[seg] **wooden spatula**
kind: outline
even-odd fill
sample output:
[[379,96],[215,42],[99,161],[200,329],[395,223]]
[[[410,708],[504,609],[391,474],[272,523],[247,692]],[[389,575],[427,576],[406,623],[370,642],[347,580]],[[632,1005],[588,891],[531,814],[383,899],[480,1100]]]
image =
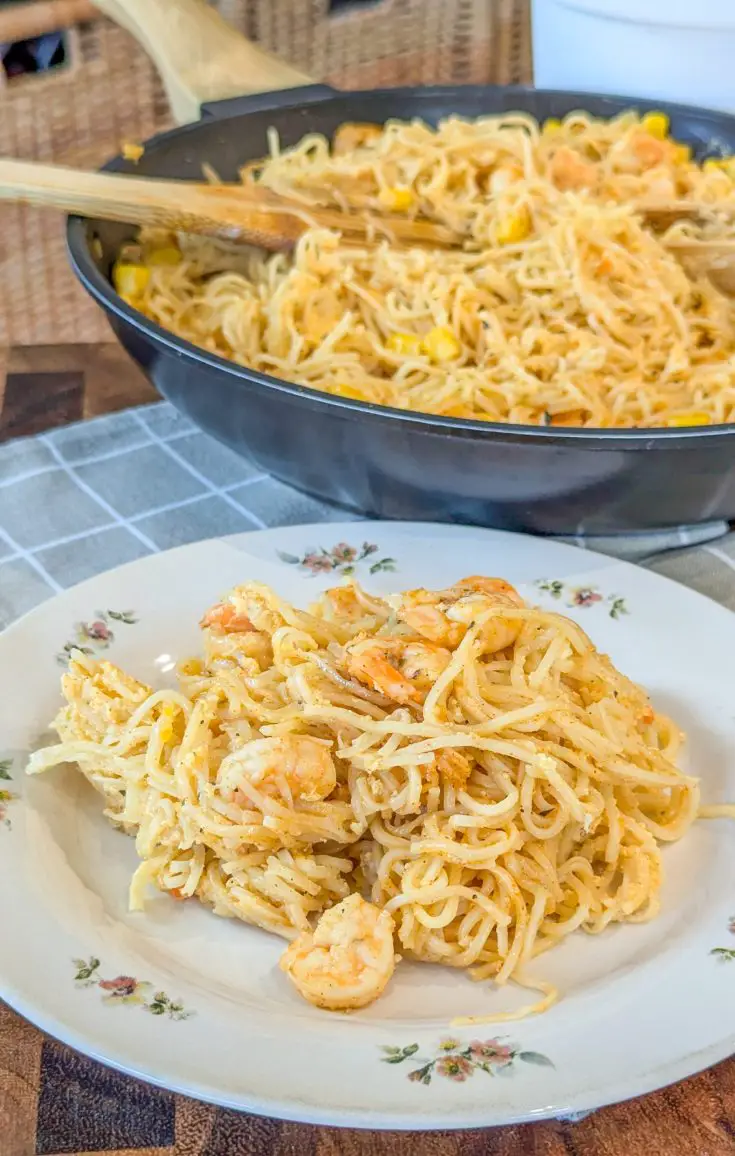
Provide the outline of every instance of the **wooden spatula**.
[[680,261],[691,274],[701,277],[707,277],[724,296],[735,296],[735,240],[721,240],[705,241],[682,239],[667,241],[666,246]]
[[230,184],[218,185],[185,181],[162,180],[107,173],[96,173],[35,163],[0,159],[0,199],[48,207],[92,218],[166,228],[252,244],[272,251],[289,250],[310,225],[339,230],[347,238],[371,241],[386,238],[395,243],[449,248],[460,243],[462,238],[450,229],[435,222],[395,216],[342,212],[336,209],[308,208],[265,189]]
[[[258,186],[165,180],[108,173],[96,173],[30,162],[0,159],[0,199],[56,209],[88,217],[206,235],[221,239],[252,244],[271,251],[291,250],[300,235],[311,225],[337,230],[348,239],[372,242],[384,238],[399,245],[422,245],[441,248],[461,246],[465,237],[440,223],[394,215],[353,212],[303,205]],[[735,281],[735,241],[703,241],[684,239],[665,242],[674,254],[706,271],[712,268],[718,287]],[[654,217],[665,210],[661,206],[640,206],[641,213]],[[691,215],[700,207],[684,205],[682,212]],[[679,209],[674,203],[665,209],[670,215]],[[723,270],[732,269],[731,279]]]
[[[726,296],[735,296],[735,239],[715,239],[711,240],[684,237],[665,239],[666,248],[694,275],[708,277],[718,290]],[[654,229],[665,230],[680,220],[704,223],[717,217],[735,220],[735,204],[727,202],[715,204],[686,200],[640,202],[637,207],[638,211]]]
[[645,200],[637,203],[637,210],[651,224],[665,229],[680,220],[704,222],[718,216],[735,219],[735,203],[727,202],[712,203],[680,199],[671,201],[655,200]]

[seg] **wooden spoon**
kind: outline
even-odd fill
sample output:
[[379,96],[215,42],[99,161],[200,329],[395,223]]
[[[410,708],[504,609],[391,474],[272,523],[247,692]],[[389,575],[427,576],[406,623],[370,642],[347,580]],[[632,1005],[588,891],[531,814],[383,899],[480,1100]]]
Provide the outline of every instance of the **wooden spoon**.
[[[272,251],[290,250],[310,225],[337,230],[348,239],[372,242],[385,238],[394,243],[448,248],[461,246],[465,239],[460,233],[433,221],[390,215],[307,206],[255,185],[221,184],[166,180],[109,173],[95,173],[39,163],[0,159],[0,199],[51,208],[92,218],[194,233],[251,244]],[[727,283],[726,269],[731,269],[735,286],[735,241],[666,240],[666,247],[680,258],[716,276],[718,287]],[[644,215],[663,213],[663,206],[639,206]],[[700,212],[700,206],[686,206],[681,211]],[[668,212],[680,211],[674,204],[665,207]]]
[[707,277],[724,296],[735,296],[735,240],[727,240],[699,241],[694,238],[666,241],[666,246],[694,275]]
[[94,173],[57,166],[0,159],[0,199],[57,209],[87,217],[208,235],[216,238],[247,243],[274,251],[291,249],[299,237],[310,225],[338,230],[349,238],[370,241],[386,238],[395,243],[449,248],[459,244],[462,238],[447,227],[434,222],[395,216],[343,212],[337,209],[305,206],[265,189],[230,184],[216,185],[196,182],[164,180],[109,173]]
[[707,222],[717,215],[731,218],[735,216],[735,203],[727,202],[716,204],[685,200],[663,201],[653,200],[639,202],[636,207],[637,211],[650,223],[665,229],[679,220],[687,220]]
[[[310,224],[340,230],[347,238],[372,240],[385,237],[394,242],[445,247],[460,243],[461,237],[447,228],[433,222],[361,212],[343,213],[336,209],[306,208],[264,189],[234,185],[212,185],[196,182],[160,180],[125,175],[93,173],[0,159],[0,199],[56,208],[89,217],[191,232],[250,243],[271,250],[289,249]],[[138,39],[159,70],[177,123],[199,120],[203,103],[251,93],[314,85],[313,79],[246,40],[203,0],[96,0],[95,6]]]
[[[735,240],[723,239],[704,240],[683,237],[664,240],[665,247],[685,265],[700,276],[707,276],[719,291],[728,296],[735,296]],[[637,209],[651,225],[665,230],[678,220],[689,220],[704,223],[716,216],[735,219],[735,203],[713,204],[702,202],[680,200],[667,202],[643,202],[638,204]]]

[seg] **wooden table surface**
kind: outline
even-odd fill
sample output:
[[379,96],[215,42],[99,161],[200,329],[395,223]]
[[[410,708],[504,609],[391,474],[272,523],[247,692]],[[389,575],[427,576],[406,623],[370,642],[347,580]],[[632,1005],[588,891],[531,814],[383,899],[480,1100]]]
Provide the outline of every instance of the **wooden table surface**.
[[[440,1133],[384,1133],[299,1126],[214,1108],[148,1086],[107,1069],[48,1038],[0,1003],[0,1156],[54,1156],[105,1153],[109,1156],[409,1156],[656,1156],[735,1156],[735,1059],[693,1078],[638,1100],[599,1111],[574,1124],[553,1122],[479,1131]],[[155,400],[156,394],[116,345],[75,346],[0,351],[0,440],[36,433],[68,422]]]

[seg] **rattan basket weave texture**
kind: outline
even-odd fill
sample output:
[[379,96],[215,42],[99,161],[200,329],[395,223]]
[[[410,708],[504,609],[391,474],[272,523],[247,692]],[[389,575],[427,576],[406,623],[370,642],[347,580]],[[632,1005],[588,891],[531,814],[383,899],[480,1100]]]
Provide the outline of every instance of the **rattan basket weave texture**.
[[[530,79],[530,40],[527,0],[377,0],[372,4],[330,10],[330,0],[218,0],[216,6],[233,26],[314,77],[347,89],[435,83],[514,83]],[[0,87],[0,155],[94,167],[119,150],[122,140],[140,141],[171,124],[165,94],[153,68],[135,40],[103,18],[68,32],[68,66],[48,75],[21,77]],[[4,205],[0,211],[0,345],[75,343],[110,339],[110,332],[102,314],[79,288],[67,266],[62,223],[57,214]]]

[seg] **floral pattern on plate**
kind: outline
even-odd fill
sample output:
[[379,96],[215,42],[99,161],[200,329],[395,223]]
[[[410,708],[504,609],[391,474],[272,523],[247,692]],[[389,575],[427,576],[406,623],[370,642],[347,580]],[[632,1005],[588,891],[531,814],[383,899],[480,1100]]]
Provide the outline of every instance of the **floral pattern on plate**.
[[450,1037],[439,1042],[436,1057],[429,1059],[418,1057],[419,1045],[415,1043],[403,1047],[383,1046],[383,1062],[395,1065],[411,1059],[420,1066],[411,1069],[407,1074],[409,1080],[426,1085],[430,1084],[434,1074],[458,1082],[464,1082],[478,1070],[491,1076],[511,1074],[516,1061],[547,1067],[554,1067],[552,1060],[540,1053],[522,1050],[515,1045],[496,1039],[471,1041],[464,1045],[457,1039]]
[[610,618],[617,620],[622,616],[630,613],[627,606],[625,597],[615,594],[604,595],[596,586],[570,587],[560,580],[552,579],[538,579],[534,584],[538,589],[556,600],[564,599],[565,605],[569,607],[589,608],[597,604],[603,604],[607,611]]
[[111,623],[125,625],[135,625],[138,621],[133,611],[124,611],[108,610],[106,611],[96,611],[94,619],[88,622],[77,622],[74,626],[74,636],[64,644],[63,648],[56,656],[57,663],[62,666],[66,666],[73,650],[77,650],[86,655],[90,656],[101,650],[106,650],[114,640],[115,636]]
[[76,970],[74,978],[75,986],[79,988],[97,987],[103,993],[102,1002],[108,1006],[125,1004],[138,1006],[152,1014],[160,1016],[165,1015],[170,1019],[181,1020],[189,1018],[196,1013],[185,1009],[181,1000],[172,1000],[164,991],[152,991],[153,985],[147,981],[143,981],[131,976],[121,975],[108,979],[100,977],[101,960],[91,956],[88,960],[74,959],[73,963]]
[[396,560],[390,557],[374,558],[379,549],[376,544],[365,542],[358,548],[345,542],[340,542],[328,550],[323,547],[308,550],[301,556],[277,550],[278,559],[288,564],[296,566],[314,576],[322,573],[335,572],[345,576],[354,575],[359,565],[371,559],[375,559],[369,563],[368,572],[372,575],[383,572],[392,572],[396,570]]
[[[723,962],[730,962],[735,961],[735,948],[731,947],[716,947],[711,950],[710,954],[716,957]],[[728,930],[730,934],[735,935],[735,915],[728,921]]]
[[[0,826],[4,826],[7,829],[11,829],[12,825],[8,813],[10,805],[17,797],[14,793],[7,789],[0,787]],[[0,781],[5,782],[12,782],[11,770],[13,765],[13,759],[0,759]]]

